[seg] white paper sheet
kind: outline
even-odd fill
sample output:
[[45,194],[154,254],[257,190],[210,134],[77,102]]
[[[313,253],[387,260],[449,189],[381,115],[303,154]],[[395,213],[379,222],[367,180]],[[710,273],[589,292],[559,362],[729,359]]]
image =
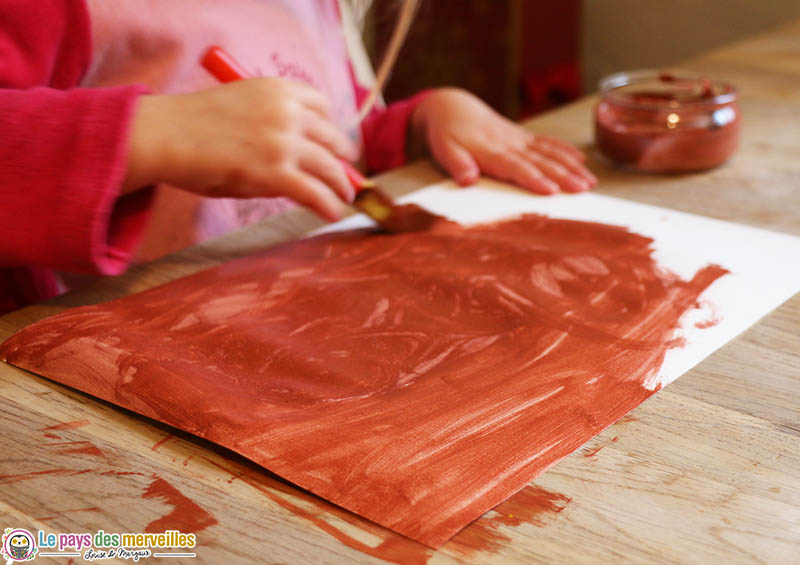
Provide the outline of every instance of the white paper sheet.
[[[728,269],[731,273],[716,281],[702,296],[701,308],[688,311],[676,336],[685,338],[685,346],[669,350],[659,374],[647,384],[650,389],[670,383],[781,304],[800,291],[800,237],[788,235],[592,193],[558,195],[543,197],[524,192],[493,181],[482,180],[475,186],[463,189],[450,182],[433,185],[405,196],[397,201],[416,203],[436,213],[464,224],[485,223],[525,213],[540,213],[551,217],[598,222],[621,226],[654,239],[654,256],[660,265],[685,279],[691,278],[700,268],[713,263]],[[318,233],[370,226],[373,222],[362,215],[357,215],[316,231]],[[720,321],[708,329],[695,327],[696,322],[703,322],[717,316]]]

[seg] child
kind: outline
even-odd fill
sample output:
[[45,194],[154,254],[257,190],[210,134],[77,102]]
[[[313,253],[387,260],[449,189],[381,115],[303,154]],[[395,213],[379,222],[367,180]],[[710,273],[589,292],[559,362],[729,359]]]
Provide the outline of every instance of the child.
[[[286,209],[287,197],[334,221],[354,195],[336,159],[357,160],[362,149],[368,169],[378,171],[405,163],[405,148],[422,141],[437,162],[461,184],[470,184],[483,172],[544,194],[589,189],[596,181],[580,162],[580,152],[561,142],[528,134],[465,92],[452,89],[432,90],[406,101],[372,111],[358,131],[345,132],[354,121],[366,90],[355,85],[341,30],[340,14],[335,0],[87,0],[0,0],[0,197],[0,311],[7,311],[55,293],[59,285],[51,269],[113,275],[124,271],[139,247],[138,258],[149,259]],[[266,77],[221,86],[197,63],[207,46],[220,44],[247,68]]]

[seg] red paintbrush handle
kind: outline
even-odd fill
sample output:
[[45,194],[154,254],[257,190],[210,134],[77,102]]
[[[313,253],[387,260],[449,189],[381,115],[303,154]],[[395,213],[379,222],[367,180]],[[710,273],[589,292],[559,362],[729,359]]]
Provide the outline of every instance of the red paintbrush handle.
[[[243,67],[229,54],[219,46],[210,46],[201,59],[201,65],[213,75],[217,79],[221,82],[225,83],[252,78],[249,72]],[[374,186],[374,183],[366,178],[347,161],[341,160],[348,178],[354,188],[358,191]]]
[[375,187],[375,183],[363,176],[361,172],[356,169],[353,165],[346,161],[340,159],[343,165],[346,174],[352,186],[355,188],[357,192],[367,188],[371,188]]
[[201,65],[221,82],[226,83],[248,78],[252,78],[249,72],[245,69],[225,51],[221,47],[215,46],[210,46],[201,59]]

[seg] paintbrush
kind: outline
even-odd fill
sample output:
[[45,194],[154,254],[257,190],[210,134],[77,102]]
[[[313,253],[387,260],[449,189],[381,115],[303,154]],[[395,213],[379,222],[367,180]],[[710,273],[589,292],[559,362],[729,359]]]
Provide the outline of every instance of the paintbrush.
[[[340,160],[349,181],[357,193],[352,205],[375,221],[383,230],[393,233],[420,231],[427,229],[444,219],[414,204],[399,205],[372,181],[363,176],[354,166],[346,161]],[[221,82],[225,83],[249,78],[253,76],[225,51],[217,46],[210,46],[201,59],[201,65]]]

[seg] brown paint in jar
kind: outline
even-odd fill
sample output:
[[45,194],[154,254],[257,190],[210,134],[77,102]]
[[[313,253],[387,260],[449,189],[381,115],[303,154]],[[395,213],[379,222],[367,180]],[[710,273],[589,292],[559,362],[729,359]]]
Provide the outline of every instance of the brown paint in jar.
[[660,173],[688,172],[713,168],[727,161],[739,145],[741,117],[736,89],[728,84],[712,81],[704,76],[684,72],[670,73],[651,71],[631,71],[609,75],[600,82],[600,98],[595,113],[595,143],[601,154],[617,165],[630,170]]

